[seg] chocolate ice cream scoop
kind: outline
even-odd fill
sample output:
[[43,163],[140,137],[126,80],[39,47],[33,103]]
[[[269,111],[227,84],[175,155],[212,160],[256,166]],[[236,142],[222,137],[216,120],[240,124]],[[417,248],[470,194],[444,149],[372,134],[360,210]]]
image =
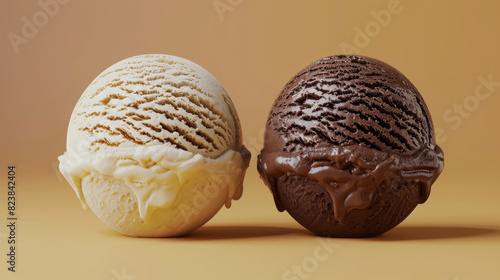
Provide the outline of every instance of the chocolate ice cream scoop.
[[379,235],[391,229],[405,219],[417,205],[427,200],[432,183],[436,180],[443,168],[443,151],[435,144],[433,126],[429,111],[418,91],[406,77],[390,65],[375,59],[361,56],[348,56],[340,55],[321,59],[306,67],[288,82],[274,103],[268,118],[263,149],[258,160],[258,169],[262,178],[272,191],[278,211],[286,211],[302,225],[317,235],[339,237],[365,237]]

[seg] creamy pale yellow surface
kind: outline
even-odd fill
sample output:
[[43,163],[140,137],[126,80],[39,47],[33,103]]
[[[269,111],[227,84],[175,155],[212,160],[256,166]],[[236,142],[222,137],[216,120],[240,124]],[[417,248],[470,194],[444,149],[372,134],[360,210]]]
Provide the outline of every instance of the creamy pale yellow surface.
[[85,210],[89,208],[109,226],[124,234],[132,236],[175,236],[184,234],[197,228],[209,220],[225,204],[229,209],[232,199],[238,199],[241,195],[245,164],[240,154],[231,149],[215,159],[206,158],[198,154],[177,150],[172,147],[154,146],[127,148],[104,148],[97,154],[82,156],[78,164],[69,162],[67,154],[60,157],[60,170],[75,191],[82,203]]
[[66,152],[59,158],[59,169],[76,193],[85,209],[89,208],[110,227],[126,235],[144,237],[158,237],[183,235],[197,228],[209,220],[224,204],[229,208],[232,200],[241,197],[243,179],[249,158],[242,155],[241,131],[237,113],[228,95],[216,78],[203,68],[189,60],[170,55],[149,54],[132,57],[119,61],[98,75],[80,97],[69,121]]

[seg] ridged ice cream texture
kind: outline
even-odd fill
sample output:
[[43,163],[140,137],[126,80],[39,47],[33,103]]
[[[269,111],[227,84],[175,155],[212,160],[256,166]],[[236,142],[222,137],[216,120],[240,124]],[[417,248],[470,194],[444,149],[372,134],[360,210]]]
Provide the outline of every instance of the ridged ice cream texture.
[[325,236],[349,237],[374,236],[391,229],[408,216],[418,203],[424,203],[429,195],[431,186],[443,169],[443,151],[435,142],[431,115],[421,95],[412,83],[397,69],[377,59],[354,55],[336,55],[315,61],[297,73],[285,86],[275,101],[268,118],[263,150],[259,156],[258,167],[262,177],[273,193],[277,207],[281,211],[286,210],[300,223],[317,234]]
[[[168,214],[171,221],[152,221],[154,210],[170,208],[176,205],[193,207],[192,196],[185,196],[185,192],[203,191],[206,186],[217,184],[215,198],[210,199],[209,204],[214,204],[205,212],[218,212],[221,198],[228,208],[232,199],[238,199],[242,192],[242,183],[249,156],[241,142],[241,130],[235,107],[222,86],[213,75],[198,65],[186,59],[167,55],[141,55],[123,60],[105,70],[89,85],[79,100],[70,119],[67,142],[67,152],[60,158],[60,170],[76,192],[85,209],[89,206],[107,224],[123,233],[131,235],[170,235],[184,232],[178,228],[191,228],[178,213]],[[143,226],[148,223],[150,228],[144,231],[132,229],[134,222]],[[115,198],[122,199],[126,196],[131,205],[124,208]],[[202,224],[212,216],[196,221],[190,220],[190,224]],[[139,214],[131,220],[125,216],[136,210]],[[82,181],[95,186],[82,188]],[[185,202],[175,201],[180,196]],[[163,233],[158,233],[158,228],[162,228]],[[101,193],[99,198],[94,193]]]
[[432,121],[427,107],[418,91],[405,76],[393,67],[381,61],[367,57],[338,55],[321,59],[313,63],[297,74],[285,87],[273,106],[267,125],[274,128],[279,135],[286,140],[283,150],[290,152],[306,149],[313,149],[319,146],[338,146],[359,145],[379,151],[401,154],[409,154],[426,145],[434,146]]

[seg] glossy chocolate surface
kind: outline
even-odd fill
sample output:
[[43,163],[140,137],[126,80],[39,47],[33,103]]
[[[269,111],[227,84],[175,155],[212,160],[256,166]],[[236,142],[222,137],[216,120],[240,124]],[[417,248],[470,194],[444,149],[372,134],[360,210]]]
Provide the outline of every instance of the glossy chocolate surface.
[[[368,57],[343,55],[324,58],[313,63],[302,70],[289,81],[275,101],[268,118],[263,150],[258,158],[258,169],[262,178],[273,194],[278,210],[286,210],[308,229],[321,235],[351,236],[349,228],[341,228],[343,224],[347,227],[371,227],[364,235],[362,230],[352,230],[354,236],[371,236],[382,232],[376,228],[376,223],[383,225],[384,231],[400,222],[392,221],[364,221],[368,216],[348,214],[352,211],[367,209],[373,214],[378,209],[372,209],[375,205],[391,212],[399,210],[393,207],[404,209],[405,215],[376,215],[378,219],[392,219],[403,220],[417,204],[427,201],[432,185],[442,171],[444,159],[442,150],[434,143],[434,131],[429,111],[421,95],[408,79],[396,69],[381,61]],[[314,229],[323,225],[312,226],[308,219],[316,219],[327,212],[330,216],[323,220],[335,223],[337,228],[324,228],[320,234]],[[315,199],[324,195],[316,189],[319,185],[332,201],[324,198],[321,204],[332,209],[321,209],[314,206],[298,204],[294,199],[294,194],[289,192],[297,192],[302,204],[314,203]],[[408,207],[396,201],[394,196],[403,196],[398,200],[404,200]],[[315,212],[315,214],[301,213],[299,208]],[[315,188],[315,192],[309,192],[307,188]],[[348,218],[358,216],[354,222]],[[381,188],[391,188],[391,190],[378,190]],[[375,193],[379,196],[374,202]]]

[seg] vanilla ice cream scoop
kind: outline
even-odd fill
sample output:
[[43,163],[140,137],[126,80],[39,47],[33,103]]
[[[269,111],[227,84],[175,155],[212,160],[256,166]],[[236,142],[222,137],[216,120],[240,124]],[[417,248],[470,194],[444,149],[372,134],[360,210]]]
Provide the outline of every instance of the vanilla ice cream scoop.
[[209,72],[189,60],[169,55],[141,55],[122,60],[104,71],[88,86],[75,107],[69,123],[66,153],[59,157],[61,172],[76,192],[84,208],[91,208],[98,217],[115,230],[130,236],[154,237],[177,236],[186,234],[207,222],[224,204],[229,207],[232,199],[237,199],[241,196],[243,179],[251,155],[242,144],[239,120],[233,104],[222,86]]

